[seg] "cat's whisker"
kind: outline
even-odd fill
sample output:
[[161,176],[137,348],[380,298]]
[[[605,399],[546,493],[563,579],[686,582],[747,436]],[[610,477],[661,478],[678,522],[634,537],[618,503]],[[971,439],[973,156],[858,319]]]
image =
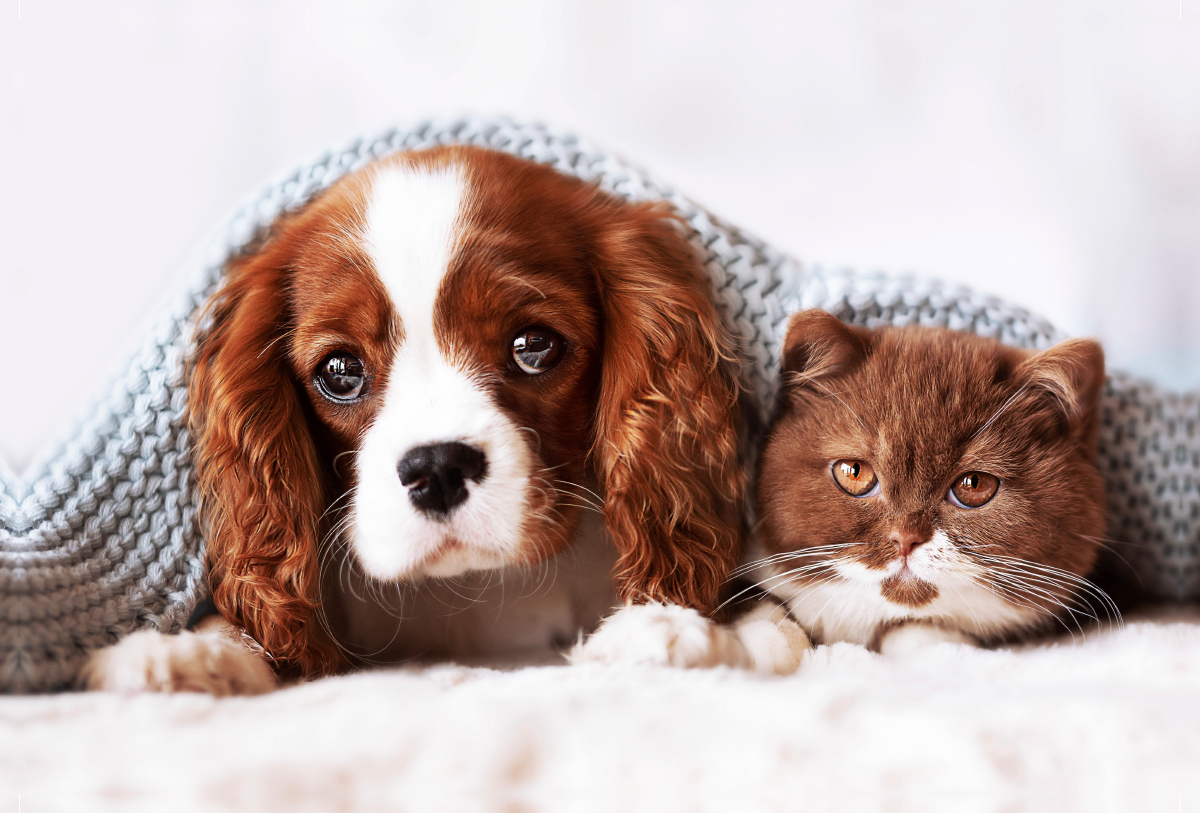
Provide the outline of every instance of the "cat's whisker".
[[[820,576],[805,586],[811,589],[815,589],[840,579],[841,578],[835,571],[827,574]],[[803,593],[794,597],[793,601],[798,605],[804,603],[805,599],[812,595],[812,593]],[[789,608],[793,608],[793,603],[789,601]],[[815,626],[815,617],[813,620],[813,626]]]
[[[1010,572],[994,572],[994,575],[999,577],[1011,586],[1033,597],[1041,600],[1052,607],[1056,607],[1066,611],[1079,624],[1076,616],[1080,615],[1100,624],[1098,613],[1086,598],[1068,593],[1063,597],[1050,588],[1063,586],[1042,580],[1028,574],[1021,574]],[[1067,603],[1068,599],[1082,605],[1074,607]],[[1086,607],[1089,612],[1081,608]],[[1083,632],[1082,625],[1079,632]]]
[[968,601],[959,585],[955,585],[953,589],[961,604],[968,608],[971,620],[980,635],[984,635],[984,627],[981,618],[971,602]]
[[1069,593],[1077,589],[1090,594],[1104,605],[1107,614],[1120,625],[1122,621],[1119,609],[1109,595],[1091,581],[1062,569],[1024,559],[998,554],[981,553],[980,547],[995,547],[993,545],[967,547],[968,553],[973,557],[995,565],[1001,565],[1020,569],[1026,572],[1036,572],[1046,577],[1067,583],[1059,586],[1069,587]]
[[[807,573],[822,570],[833,570],[837,564],[846,560],[840,559],[834,559],[815,563],[792,569],[782,573],[770,576],[752,584],[739,591],[718,606],[715,611],[721,610],[746,594],[764,587],[768,592],[791,583]],[[768,583],[777,581],[783,580],[769,587],[765,587]]]
[[[1102,589],[1089,580],[1059,568],[1009,556],[976,553],[976,555],[990,560],[994,563],[1013,568],[1018,568],[1030,575],[1036,573],[1044,579],[1051,581],[1077,595],[1089,595],[1101,603],[1109,621],[1119,627],[1124,626],[1123,618],[1114,600]],[[1085,599],[1089,606],[1091,601]]]
[[1082,538],[1095,542],[1106,549],[1129,569],[1137,580],[1140,585],[1144,587],[1144,582],[1138,569],[1136,568],[1117,550],[1112,546],[1122,545],[1134,548],[1139,546],[1133,543],[1091,536],[1084,534],[1077,534]]
[[765,586],[768,582],[779,581],[766,589],[770,591],[795,583],[805,576],[827,570],[832,572],[836,570],[832,563],[821,562],[808,565],[801,568],[795,568],[787,571],[764,579],[756,583],[751,589]]
[[1045,608],[1025,599],[1020,592],[1014,592],[1013,588],[997,582],[984,580],[978,583],[998,597],[1016,606],[1032,610],[1040,616],[1052,619],[1063,627],[1066,632],[1071,636],[1073,644],[1075,641],[1075,632],[1061,617],[1054,613],[1047,612]]
[[874,588],[874,585],[864,582],[857,585],[854,591],[852,601],[844,597],[842,598],[840,610],[835,620],[839,623],[857,606],[860,596]]
[[[1023,579],[1015,578],[1011,574],[1007,574],[1009,583],[1012,589],[1019,591],[1026,595],[1032,595],[1040,598],[1051,607],[1041,607],[1039,611],[1050,617],[1057,619],[1070,631],[1060,614],[1053,612],[1051,608],[1058,608],[1065,611],[1082,636],[1085,632],[1079,617],[1089,618],[1096,623],[1101,623],[1098,614],[1088,598],[1079,594],[1069,595],[1066,600],[1061,597],[1032,585]],[[1090,613],[1083,610],[1079,605],[1087,608]],[[1075,631],[1071,631],[1073,641]]]
[[[839,597],[839,593],[832,590],[830,596],[813,617],[812,626],[815,627],[821,616],[830,603],[835,597]],[[830,581],[836,576],[836,572],[832,577],[828,577],[823,581],[819,581],[816,586]],[[859,590],[856,591],[855,595],[862,591],[862,585],[859,585]],[[844,602],[844,606],[848,606],[848,602]]]
[[1012,583],[1017,584],[1031,592],[1037,592],[1044,597],[1054,602],[1060,602],[1076,598],[1076,594],[1072,590],[1070,585],[1034,571],[1014,567],[1011,563],[994,563],[988,574],[993,577],[1004,577]]
[[790,560],[818,556],[855,546],[859,543],[841,543],[778,553],[749,562],[742,565],[732,571],[730,580],[764,566]]

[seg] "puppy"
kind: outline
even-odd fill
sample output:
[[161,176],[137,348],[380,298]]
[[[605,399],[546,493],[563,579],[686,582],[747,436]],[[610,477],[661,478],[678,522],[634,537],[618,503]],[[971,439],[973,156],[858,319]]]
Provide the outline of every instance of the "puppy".
[[[202,635],[138,634],[94,657],[83,677],[92,688],[194,689],[233,694],[267,689],[278,676],[320,677],[362,662],[436,654],[462,656],[561,643],[596,625],[603,609],[624,602],[616,617],[575,651],[575,660],[644,661],[688,666],[746,662],[746,654],[707,618],[742,548],[744,488],[731,345],[710,299],[708,282],[678,223],[663,205],[628,203],[545,166],[477,147],[446,147],[385,158],[335,183],[301,210],[282,218],[256,250],[233,263],[211,303],[195,356],[189,406],[215,616],[201,623]],[[561,561],[570,546],[585,563],[506,627],[484,612],[504,575]],[[382,590],[419,584],[432,589],[395,612]],[[453,592],[465,596],[473,612],[421,618]],[[590,532],[580,520],[590,506],[603,513]]]

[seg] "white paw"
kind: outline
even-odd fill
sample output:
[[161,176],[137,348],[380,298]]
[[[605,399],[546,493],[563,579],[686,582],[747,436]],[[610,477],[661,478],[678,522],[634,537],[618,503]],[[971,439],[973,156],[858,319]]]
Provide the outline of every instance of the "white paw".
[[928,624],[910,623],[897,626],[887,631],[880,640],[879,647],[880,654],[890,657],[905,657],[918,654],[937,644],[944,643],[960,644],[974,647],[978,644],[970,637],[958,631]]
[[688,668],[703,668],[720,666],[751,667],[750,658],[734,632],[708,620],[695,610],[679,606],[652,603],[623,607],[606,619],[592,635],[573,649],[569,657],[573,663],[596,663],[642,665],[658,665]]
[[200,692],[218,696],[259,694],[273,690],[276,685],[275,675],[264,659],[241,644],[217,634],[186,632],[169,636],[149,629],[129,635],[117,644],[94,652],[82,672],[80,681],[87,689],[127,693],[148,692]]
[[798,670],[804,652],[812,648],[810,640],[801,627],[789,618],[781,606],[765,601],[734,623],[733,627],[752,664],[752,668],[759,673],[782,675],[790,674]]

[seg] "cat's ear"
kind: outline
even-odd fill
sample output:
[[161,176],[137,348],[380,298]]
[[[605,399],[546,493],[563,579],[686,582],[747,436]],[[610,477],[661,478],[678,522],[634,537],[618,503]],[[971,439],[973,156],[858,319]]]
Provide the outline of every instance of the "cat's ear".
[[849,326],[831,314],[817,308],[796,313],[789,322],[782,350],[782,369],[785,380],[794,387],[818,384],[821,379],[848,372],[864,360],[869,352],[871,332],[866,329]]
[[1094,446],[1098,425],[1098,402],[1105,378],[1105,364],[1103,351],[1099,343],[1090,339],[1070,339],[1025,360],[1016,370],[1016,377],[1037,394],[1050,399],[1054,406],[1066,419],[1073,433],[1090,446]]

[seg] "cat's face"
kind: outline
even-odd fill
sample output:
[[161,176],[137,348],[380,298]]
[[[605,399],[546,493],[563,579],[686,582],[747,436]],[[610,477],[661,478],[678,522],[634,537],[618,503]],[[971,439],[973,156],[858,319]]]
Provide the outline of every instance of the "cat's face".
[[1091,570],[1105,526],[1103,483],[1095,464],[1097,398],[1103,379],[1103,354],[1093,341],[1074,340],[1037,355],[964,333],[920,328],[866,330],[849,328],[830,315],[817,311],[798,314],[789,327],[784,354],[785,396],[761,462],[757,489],[761,539],[773,561],[767,586],[785,598],[818,639],[871,643],[881,626],[920,618],[949,626],[986,641],[1009,637],[1064,612],[1063,605],[1095,614],[1099,600],[1079,580]]

